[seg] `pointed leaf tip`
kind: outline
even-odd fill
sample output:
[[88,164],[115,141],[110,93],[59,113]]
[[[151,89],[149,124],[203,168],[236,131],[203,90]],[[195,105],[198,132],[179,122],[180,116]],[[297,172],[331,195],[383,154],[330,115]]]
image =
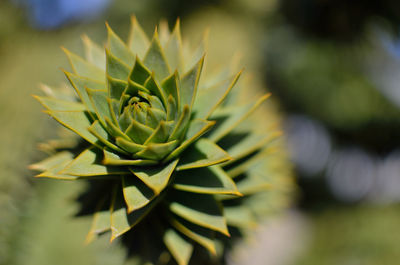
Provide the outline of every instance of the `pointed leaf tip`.
[[145,184],[152,189],[155,194],[159,194],[167,185],[174,170],[179,160],[177,159],[164,166],[160,166],[152,168],[137,167],[135,168],[133,167],[129,170]]
[[[198,94],[194,103],[193,109],[196,114],[196,117],[205,119],[209,118],[212,113],[220,106],[232,89],[236,84],[241,75],[242,71],[239,71],[236,75],[232,77],[232,76],[213,85],[207,88],[200,90]],[[208,96],[212,93],[213,97]]]
[[64,51],[74,72],[80,76],[89,78],[100,81],[104,81],[104,71],[100,68],[90,62],[75,54],[63,47],[60,48]]
[[131,16],[131,26],[127,44],[130,49],[133,53],[137,55],[141,58],[144,56],[146,51],[149,44],[149,41],[147,36],[141,27],[137,20],[135,16]]
[[156,29],[154,33],[153,38],[147,51],[143,62],[146,66],[154,72],[159,82],[160,81],[162,80],[170,74],[170,69],[163,49],[161,46],[160,41],[158,35],[157,26]]
[[180,95],[181,99],[181,105],[184,106],[185,104],[189,105],[190,109],[192,109],[193,104],[197,94],[199,82],[204,62],[205,56],[204,54],[197,63],[187,72],[184,75],[181,79],[181,91]]
[[129,67],[133,65],[135,58],[135,56],[130,50],[126,44],[113,30],[106,21],[107,33],[107,42],[108,48],[113,54],[115,56],[120,60],[127,64]]

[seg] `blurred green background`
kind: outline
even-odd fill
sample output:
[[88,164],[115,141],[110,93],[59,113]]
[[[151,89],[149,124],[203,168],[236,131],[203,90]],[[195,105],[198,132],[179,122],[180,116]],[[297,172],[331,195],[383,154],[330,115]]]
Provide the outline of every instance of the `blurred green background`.
[[[251,264],[345,264],[397,264],[400,257],[400,246],[396,230],[400,225],[400,86],[400,5],[397,1],[271,0],[211,0],[199,1],[163,0],[131,1],[127,0],[101,1],[90,0],[90,7],[82,5],[83,1],[3,0],[0,4],[0,112],[2,146],[0,151],[0,264],[124,264],[124,252],[114,244],[109,245],[106,236],[86,247],[83,242],[90,220],[86,218],[72,218],[79,206],[74,203],[76,193],[84,188],[82,183],[58,182],[32,179],[34,173],[28,170],[27,165],[47,156],[36,148],[41,141],[57,137],[57,125],[41,112],[41,108],[31,95],[39,93],[39,82],[59,87],[64,79],[59,67],[67,67],[67,62],[59,46],[64,46],[75,52],[81,52],[80,37],[84,32],[99,43],[105,36],[104,19],[125,38],[130,14],[135,14],[148,33],[162,17],[173,24],[177,17],[181,18],[185,36],[200,36],[208,25],[213,43],[231,43],[218,58],[223,63],[235,50],[240,51],[246,71],[251,72],[264,82],[264,87],[272,92],[284,121],[289,151],[296,169],[300,191],[297,204],[289,211],[297,213],[291,222],[282,221],[264,233],[269,243],[256,245],[259,252],[275,249],[274,258],[262,256]],[[291,219],[293,213],[283,214],[280,220]],[[222,48],[210,46],[210,54]]]

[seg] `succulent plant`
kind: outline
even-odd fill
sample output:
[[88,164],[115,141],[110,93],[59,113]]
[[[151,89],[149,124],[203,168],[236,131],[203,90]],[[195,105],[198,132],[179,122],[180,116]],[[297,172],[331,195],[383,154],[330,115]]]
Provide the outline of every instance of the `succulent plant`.
[[[64,73],[78,96],[72,98],[48,87],[45,89],[47,96],[36,96],[49,115],[82,138],[81,144],[59,152],[30,167],[43,172],[36,176],[66,180],[88,179],[92,185],[81,199],[89,212],[93,213],[93,222],[87,238],[89,242],[100,234],[111,231],[111,240],[122,237],[140,263],[149,262],[188,264],[195,245],[202,246],[211,253],[216,254],[218,243],[223,236],[229,236],[231,231],[245,229],[256,223],[257,218],[271,211],[270,201],[274,194],[274,185],[279,182],[290,183],[287,173],[276,174],[276,169],[283,166],[274,157],[282,154],[272,154],[279,131],[269,120],[268,108],[262,104],[270,95],[260,95],[241,83],[237,84],[241,71],[234,73],[233,63],[219,71],[203,69],[206,42],[205,37],[195,50],[182,42],[179,20],[171,33],[164,22],[155,31],[151,41],[148,37],[133,17],[129,38],[125,44],[107,24],[108,38],[105,51],[87,37],[83,38],[86,51],[86,59],[64,49],[74,71]],[[148,244],[152,249],[149,255]]]

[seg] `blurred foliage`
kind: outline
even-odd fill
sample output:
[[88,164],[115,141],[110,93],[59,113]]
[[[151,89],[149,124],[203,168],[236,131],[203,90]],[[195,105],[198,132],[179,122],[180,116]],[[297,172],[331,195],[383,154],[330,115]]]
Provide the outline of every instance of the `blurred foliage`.
[[178,17],[182,17],[183,18],[187,16],[192,12],[204,6],[214,5],[218,5],[223,1],[221,0],[204,0],[200,1],[196,0],[159,0],[159,5],[165,7],[163,8],[168,9],[168,13],[166,14],[168,18],[174,20]]
[[[371,180],[361,173],[365,170],[375,169],[366,173],[375,177],[371,186],[371,194],[378,191],[378,183],[384,182],[383,177],[374,171],[400,144],[400,110],[388,96],[382,93],[382,84],[371,78],[385,72],[387,78],[394,73],[385,70],[395,68],[381,52],[376,50],[376,44],[381,42],[379,34],[371,34],[372,26],[388,32],[396,38],[400,24],[400,7],[398,1],[352,1],[282,0],[276,18],[269,26],[265,44],[265,76],[271,90],[280,100],[283,110],[290,115],[304,115],[319,122],[322,128],[326,128],[332,153],[348,166],[345,173],[355,182],[351,183],[342,176],[338,176],[338,181],[342,180],[346,191],[354,190]],[[399,257],[397,237],[389,231],[395,231],[398,221],[398,206],[362,205],[351,203],[347,205],[338,204],[338,197],[334,195],[326,178],[329,168],[322,164],[322,170],[315,175],[303,174],[298,178],[302,194],[299,204],[301,208],[311,219],[314,231],[312,244],[297,264],[397,264]],[[344,156],[342,150],[352,149],[363,150],[373,158],[362,161]],[[366,62],[373,55],[380,60],[380,64],[375,65],[373,60],[368,61],[375,67],[370,67],[374,73],[368,72]],[[302,142],[306,146],[298,156],[309,157],[312,147]],[[368,199],[375,200],[364,196],[364,203],[368,204]],[[309,142],[313,135],[307,134]],[[330,162],[335,159],[331,155]],[[381,76],[380,81],[386,78]]]
[[123,264],[125,257],[125,253],[114,244],[109,243],[108,238],[104,237],[92,244],[85,246],[84,242],[86,233],[91,221],[90,218],[73,218],[74,213],[76,213],[78,206],[72,203],[76,194],[83,188],[81,183],[68,182],[60,183],[53,181],[44,181],[37,184],[35,188],[34,194],[25,205],[24,210],[24,215],[19,221],[20,228],[11,248],[10,259],[6,264],[19,264],[29,265],[52,264],[66,265],[73,264],[96,264],[100,265],[113,264]]
[[20,19],[16,19],[16,17],[18,18],[22,17],[22,13],[21,11],[17,12],[16,11],[10,3],[4,1],[0,3],[0,48],[1,50],[1,46],[2,40],[14,32],[17,28],[21,26],[22,23]]
[[[0,131],[0,136],[3,140],[0,155],[0,208],[1,214],[0,237],[0,264],[10,264],[7,257],[10,253],[14,236],[21,227],[19,220],[25,215],[24,202],[31,199],[32,193],[30,174],[27,168],[35,151],[35,141],[49,133],[45,131],[46,121],[40,113],[40,108],[32,99],[30,94],[34,92],[40,79],[44,77],[54,80],[54,71],[45,64],[37,64],[41,56],[33,52],[39,46],[49,59],[57,60],[57,45],[52,38],[43,43],[39,42],[37,37],[27,34],[23,36],[7,30],[1,31],[0,54],[0,75],[2,80],[0,94],[0,119],[5,129]],[[0,6],[0,9],[9,15],[9,25],[15,26],[20,24],[19,15],[11,16],[11,8],[3,2]],[[30,47],[25,46],[29,40]],[[47,38],[44,35],[42,40]]]
[[[209,41],[208,54],[211,55],[205,58],[210,65],[209,68],[214,69],[219,69],[223,66],[225,62],[232,59],[232,55],[237,57],[237,61],[246,68],[246,72],[252,73],[258,70],[258,66],[262,63],[262,59],[255,51],[261,50],[260,44],[257,37],[257,33],[262,29],[261,25],[254,24],[254,21],[249,20],[244,17],[234,16],[230,12],[216,8],[209,7],[198,10],[190,17],[183,26],[183,32],[188,39],[200,38],[202,36],[196,33],[205,31],[207,32]],[[228,43],[233,45],[225,45]]]
[[266,50],[266,72],[271,89],[281,100],[287,111],[304,113],[321,121],[340,136],[344,143],[356,143],[366,145],[378,151],[385,151],[400,143],[393,137],[400,132],[400,110],[382,94],[365,74],[364,59],[366,54],[370,53],[370,48],[367,44],[347,45],[334,44],[328,41],[313,41],[300,36],[286,27],[281,27],[270,32],[270,38]]
[[400,111],[387,100],[384,96],[379,93],[362,72],[362,60],[363,54],[369,51],[364,47],[358,46],[352,47],[336,45],[329,42],[313,42],[297,36],[290,30],[276,32],[277,39],[272,40],[267,50],[270,51],[267,56],[269,60],[268,72],[273,77],[272,82],[278,78],[280,83],[274,83],[284,89],[277,89],[277,93],[281,93],[290,110],[303,111],[337,128],[360,127],[372,122],[380,120],[389,120],[400,123]]
[[280,7],[285,18],[296,28],[310,36],[339,41],[350,41],[362,39],[369,23],[374,19],[385,19],[387,24],[393,32],[397,33],[400,20],[400,3],[396,0],[374,0],[370,1],[356,0],[351,1],[345,0],[281,0]]
[[396,231],[400,224],[400,206],[377,206],[360,205],[355,207],[338,206],[316,213],[312,214],[313,236],[311,245],[303,254],[299,261],[295,262],[296,265],[335,265],[339,264],[346,265],[353,265],[357,264],[368,265],[377,265],[375,264],[390,265],[397,264],[400,257],[398,238]]

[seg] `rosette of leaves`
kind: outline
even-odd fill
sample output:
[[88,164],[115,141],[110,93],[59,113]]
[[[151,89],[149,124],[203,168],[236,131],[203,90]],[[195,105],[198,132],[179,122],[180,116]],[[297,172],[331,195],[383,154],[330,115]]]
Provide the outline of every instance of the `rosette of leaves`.
[[77,96],[72,99],[48,89],[47,96],[36,96],[49,115],[82,138],[82,143],[75,147],[59,152],[31,167],[43,172],[36,176],[66,180],[91,179],[90,189],[80,198],[86,212],[93,213],[93,223],[88,235],[88,242],[104,232],[111,231],[111,241],[121,236],[139,264],[147,262],[188,264],[195,246],[201,246],[213,254],[217,253],[218,238],[229,235],[233,228],[247,228],[255,224],[258,217],[270,210],[269,203],[274,193],[270,192],[272,184],[280,181],[287,182],[286,176],[272,173],[277,166],[271,152],[271,143],[279,134],[275,126],[268,122],[268,110],[262,106],[268,95],[248,95],[247,87],[236,85],[241,72],[234,73],[231,66],[221,70],[204,74],[203,66],[205,50],[205,39],[193,50],[181,40],[179,20],[171,33],[166,24],[161,24],[150,40],[133,17],[128,42],[123,42],[107,24],[108,38],[104,51],[85,36],[86,59],[66,50],[73,72],[64,72]]

